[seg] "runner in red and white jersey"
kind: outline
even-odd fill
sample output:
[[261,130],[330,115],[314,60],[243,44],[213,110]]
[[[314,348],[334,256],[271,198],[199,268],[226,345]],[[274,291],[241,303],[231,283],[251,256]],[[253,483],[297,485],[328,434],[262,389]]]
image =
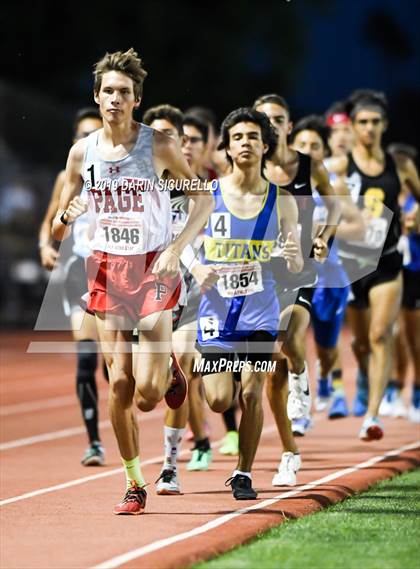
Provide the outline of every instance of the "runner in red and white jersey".
[[[149,411],[166,395],[167,403],[175,407],[184,401],[170,384],[169,367],[172,327],[172,307],[176,304],[179,294],[179,257],[185,246],[195,238],[205,223],[213,207],[213,198],[200,185],[183,157],[178,144],[168,136],[134,121],[132,111],[140,105],[143,82],[147,74],[135,51],[107,53],[95,66],[94,97],[104,121],[104,127],[88,139],[77,142],[70,151],[66,169],[66,177],[59,210],[53,223],[53,237],[61,241],[69,235],[73,221],[87,210],[87,206],[79,196],[83,185],[89,193],[89,209],[95,223],[91,246],[93,250],[87,261],[89,284],[88,308],[95,313],[101,343],[110,376],[110,414],[126,474],[127,490],[125,497],[114,509],[115,514],[139,514],[144,511],[146,496],[138,452],[137,424],[132,411],[133,399],[141,410]],[[193,202],[189,217],[183,230],[171,243],[171,214],[169,192],[159,184],[165,178],[181,185]],[[131,347],[132,330],[138,327],[141,350],[138,369],[133,370]]]

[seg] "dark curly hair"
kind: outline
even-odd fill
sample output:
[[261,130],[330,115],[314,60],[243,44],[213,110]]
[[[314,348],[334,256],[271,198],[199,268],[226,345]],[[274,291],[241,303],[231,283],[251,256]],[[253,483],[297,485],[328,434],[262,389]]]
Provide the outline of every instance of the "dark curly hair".
[[[250,107],[241,107],[231,112],[224,120],[221,126],[221,139],[217,150],[228,149],[230,140],[229,130],[238,123],[246,122],[250,122],[259,126],[261,131],[262,140],[268,147],[267,152],[263,155],[262,162],[262,173],[264,170],[266,162],[274,154],[277,144],[277,136],[268,118],[265,114],[258,111]],[[232,158],[226,153],[227,159],[232,166],[233,164]]]
[[293,143],[298,133],[305,130],[313,131],[317,133],[321,138],[325,148],[328,149],[328,140],[330,133],[330,127],[326,125],[323,117],[318,115],[312,114],[301,119],[295,124],[293,129],[290,135],[290,142]]
[[345,105],[347,113],[353,121],[356,115],[360,110],[372,108],[379,109],[384,118],[386,118],[388,113],[388,104],[386,96],[383,92],[367,89],[357,89],[348,98]]

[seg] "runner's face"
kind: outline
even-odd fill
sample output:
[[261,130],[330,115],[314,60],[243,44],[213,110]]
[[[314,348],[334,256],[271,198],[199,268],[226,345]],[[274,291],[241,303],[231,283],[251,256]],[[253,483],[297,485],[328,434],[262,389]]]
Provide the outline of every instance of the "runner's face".
[[154,129],[158,130],[164,133],[178,141],[181,140],[177,129],[172,123],[165,119],[156,119],[149,125]]
[[229,144],[228,153],[231,157],[234,163],[238,166],[247,166],[260,165],[262,158],[268,147],[263,142],[260,126],[251,122],[242,122],[235,125],[229,129]]
[[198,129],[191,125],[185,125],[183,128],[184,134],[182,142],[182,152],[190,166],[195,172],[200,169],[204,156],[206,150],[206,146],[201,133]]
[[351,124],[347,123],[343,123],[341,124],[337,124],[331,127],[331,133],[329,139],[329,146],[331,150],[332,156],[340,156],[347,155],[351,151],[354,141],[354,135],[353,130]]
[[102,127],[102,120],[98,118],[88,117],[79,121],[77,125],[75,135],[73,140],[76,141],[86,137],[93,132]]
[[279,138],[279,142],[286,141],[287,139],[287,135],[290,134],[292,127],[292,123],[290,122],[289,115],[286,109],[279,105],[274,103],[265,103],[259,106],[255,109],[258,111],[266,114],[269,119]]
[[381,113],[373,110],[360,110],[355,116],[353,124],[357,141],[365,146],[370,147],[380,145],[381,139],[385,129],[385,121]]
[[101,114],[105,121],[112,124],[119,124],[129,119],[132,119],[133,110],[139,106],[140,100],[135,99],[133,82],[131,78],[121,72],[113,71],[108,71],[102,77],[101,87],[99,91],[95,96],[95,100],[99,105]]
[[312,158],[316,160],[322,160],[325,156],[325,149],[324,144],[321,138],[317,132],[310,130],[304,130],[299,132],[296,136],[294,140],[293,147],[297,150],[303,153],[308,155]]

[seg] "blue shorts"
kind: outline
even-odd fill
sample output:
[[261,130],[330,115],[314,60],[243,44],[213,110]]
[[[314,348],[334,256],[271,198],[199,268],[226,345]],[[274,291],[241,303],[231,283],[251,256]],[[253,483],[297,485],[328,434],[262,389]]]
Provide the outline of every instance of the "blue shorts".
[[312,302],[312,322],[316,341],[318,345],[324,348],[331,348],[336,346],[338,338],[344,319],[349,293],[349,286],[342,288],[320,288],[315,290]]

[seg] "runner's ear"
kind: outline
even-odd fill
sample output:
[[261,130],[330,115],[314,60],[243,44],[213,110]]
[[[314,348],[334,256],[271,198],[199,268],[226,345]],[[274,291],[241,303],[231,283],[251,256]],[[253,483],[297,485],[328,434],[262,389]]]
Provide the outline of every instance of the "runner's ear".
[[135,103],[134,108],[138,108],[140,105],[141,101],[141,97],[139,96]]

